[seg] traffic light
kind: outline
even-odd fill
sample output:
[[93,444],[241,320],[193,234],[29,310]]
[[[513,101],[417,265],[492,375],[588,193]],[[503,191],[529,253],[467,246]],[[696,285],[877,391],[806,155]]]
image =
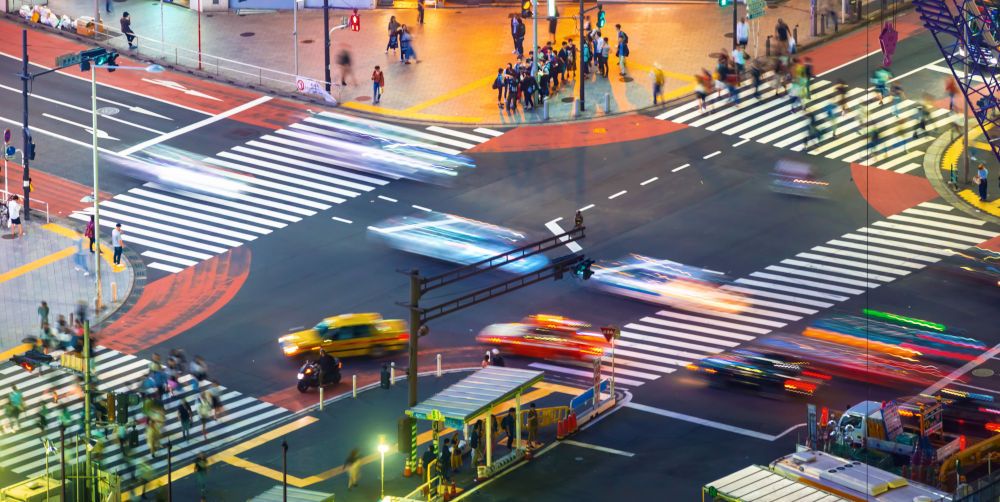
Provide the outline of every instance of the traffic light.
[[596,261],[589,259],[585,259],[576,266],[574,270],[575,275],[580,278],[584,280],[588,280],[593,274],[591,267]]
[[50,364],[53,360],[52,356],[37,351],[33,349],[19,355],[15,355],[10,360],[30,373],[36,369]]
[[[124,425],[128,423],[129,413],[129,404],[131,396],[128,392],[114,398],[115,420],[119,425]],[[109,410],[111,409],[111,405],[109,402]]]
[[718,0],[718,3],[720,7],[726,7],[730,4],[730,0]]
[[35,144],[33,143],[32,136],[30,129],[26,128],[24,132],[26,143],[26,145],[24,149],[23,156],[31,160],[35,160]]
[[103,59],[105,61],[98,63],[102,65],[106,65],[108,72],[114,72],[117,68],[117,59],[119,55],[116,51],[112,51]]
[[599,4],[597,5],[599,11],[597,19],[597,25],[598,29],[602,29],[606,24],[606,13],[603,9],[603,5]]
[[103,48],[97,48],[93,49],[90,49],[80,52],[81,61],[80,62],[80,71],[89,71],[91,68],[91,61],[96,61],[98,58],[107,54],[107,50]]
[[521,16],[524,18],[528,18],[532,16],[533,8],[533,0],[524,0],[522,3],[522,9]]
[[112,392],[108,392],[106,395],[107,422],[115,423],[117,413],[116,406],[116,395]]

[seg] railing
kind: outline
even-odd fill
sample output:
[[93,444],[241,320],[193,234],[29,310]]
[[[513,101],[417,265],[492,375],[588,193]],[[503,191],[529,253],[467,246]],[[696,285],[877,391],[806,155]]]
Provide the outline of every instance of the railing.
[[[567,406],[555,406],[557,407],[539,408],[536,409],[538,416],[538,427],[544,427],[549,425],[553,425],[567,417],[570,412],[570,408]],[[526,414],[531,410],[520,410],[520,422],[526,424]]]
[[[49,204],[42,200],[32,197],[30,201],[32,205],[37,204],[44,204],[45,208],[46,223],[50,223]],[[0,195],[1,193],[3,198],[4,204],[9,199],[10,195],[20,195],[0,189]]]
[[425,467],[426,477],[426,482],[420,485],[414,490],[402,498],[408,500],[420,500],[423,496],[429,502],[435,498],[436,494],[433,489],[432,489],[439,480],[440,476],[431,476],[438,461],[436,458]]

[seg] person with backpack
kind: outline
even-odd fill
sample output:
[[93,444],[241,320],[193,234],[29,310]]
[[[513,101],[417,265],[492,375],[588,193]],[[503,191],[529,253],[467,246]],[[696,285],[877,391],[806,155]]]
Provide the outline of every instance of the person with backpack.
[[543,56],[539,64],[539,79],[538,84],[539,102],[543,102],[549,95],[551,76],[551,64],[547,56]]
[[534,76],[530,74],[531,73],[526,71],[522,74],[521,85],[521,89],[523,96],[525,110],[529,109],[534,110],[535,106],[533,99],[537,88],[537,82]]
[[506,108],[508,112],[517,110],[518,97],[520,86],[518,78],[516,74],[508,74],[505,78],[506,104]]
[[492,89],[497,90],[497,101],[498,109],[503,109],[504,106],[503,101],[505,87],[504,83],[505,77],[503,68],[498,68],[497,74],[492,83]]
[[628,36],[621,28],[621,24],[616,24],[616,28],[618,37],[618,43],[617,56],[619,61],[620,73],[621,77],[626,75],[626,66],[627,58],[629,55]]
[[91,253],[95,252],[94,251],[95,235],[96,234],[95,229],[94,217],[92,214],[88,223],[86,227],[84,232],[84,236],[89,240],[89,248]]

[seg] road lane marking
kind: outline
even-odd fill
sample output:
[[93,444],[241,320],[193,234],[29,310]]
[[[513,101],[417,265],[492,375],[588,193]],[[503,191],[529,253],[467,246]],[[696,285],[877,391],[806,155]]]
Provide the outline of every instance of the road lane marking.
[[563,220],[563,217],[558,217],[547,223],[557,223]]
[[682,165],[677,167],[671,170],[671,172],[677,172],[690,166],[690,164],[684,164]]
[[653,177],[640,183],[640,186],[644,186],[648,184],[658,180],[658,177]]
[[[544,226],[551,231],[554,235],[560,235],[565,233],[565,232],[558,223],[559,219],[548,222]],[[582,251],[582,247],[575,241],[567,242],[568,238],[564,236],[560,240],[565,243],[566,247],[572,252],[574,253]]]
[[[32,93],[30,97],[53,103],[88,114],[88,117],[92,112],[92,110],[80,107],[55,99]],[[162,134],[165,132],[137,124],[132,123],[122,119],[107,115],[102,115],[103,120],[104,119],[129,125],[136,128],[142,129],[155,134]],[[0,84],[0,89],[3,89],[18,93],[22,90]]]
[[118,155],[127,156],[136,152],[179,136],[227,118],[231,116],[245,111],[271,100],[271,96],[263,96],[223,112],[162,135],[153,138],[120,151]]
[[609,200],[614,199],[618,197],[627,193],[627,190],[622,190],[608,197]]
[[485,128],[480,127],[473,130],[479,133],[484,134],[495,137],[499,137],[505,133],[491,129]]
[[[85,148],[92,149],[93,145],[89,142],[85,142],[70,138],[64,135],[49,131],[35,126],[31,126],[31,131],[36,132],[62,140]],[[21,127],[23,125],[21,121],[17,121],[0,116],[0,122],[8,123],[17,127]],[[98,151],[104,153],[117,156],[117,152],[102,147],[98,147]]]
[[577,441],[568,439],[564,439],[562,443],[576,446],[626,457],[635,457],[634,453],[602,446]]
[[416,209],[427,212],[432,212],[432,210],[428,208],[422,206],[416,205],[410,205],[415,209]]
[[733,148],[738,147],[750,141],[750,139],[744,139],[732,145]]
[[772,442],[804,424],[795,425],[778,435],[773,435],[747,429],[718,422],[645,405],[633,402],[629,402],[622,405],[625,407],[645,412],[716,429]]
[[706,160],[721,154],[722,152],[719,150],[716,151],[707,155],[703,156],[703,160],[704,158]]
[[857,62],[864,60],[882,51],[880,48],[863,55],[842,64],[816,75],[816,77],[821,77],[828,74],[845,67]]
[[992,348],[981,354],[975,359],[967,363],[953,372],[927,388],[918,395],[933,395],[959,378],[968,372],[1000,353],[1000,343]]
[[348,224],[352,224],[353,222],[354,221],[338,217],[332,217],[332,221],[333,220]]
[[378,195],[377,198],[391,202],[395,203],[399,201],[398,200],[393,198],[387,197],[382,195]]
[[590,204],[586,206],[583,206],[585,207],[579,209],[580,212],[583,212],[592,208],[595,207],[595,204]]

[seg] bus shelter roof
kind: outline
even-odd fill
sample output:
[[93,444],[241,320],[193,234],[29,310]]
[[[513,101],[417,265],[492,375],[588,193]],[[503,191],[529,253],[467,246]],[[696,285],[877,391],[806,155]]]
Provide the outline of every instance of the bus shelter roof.
[[491,366],[477,371],[429,398],[408,409],[406,413],[414,418],[437,421],[444,421],[446,426],[460,429],[464,424],[489,410],[493,407],[510,399],[543,379],[543,372],[539,371]]

